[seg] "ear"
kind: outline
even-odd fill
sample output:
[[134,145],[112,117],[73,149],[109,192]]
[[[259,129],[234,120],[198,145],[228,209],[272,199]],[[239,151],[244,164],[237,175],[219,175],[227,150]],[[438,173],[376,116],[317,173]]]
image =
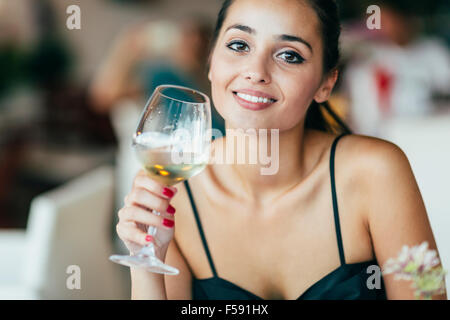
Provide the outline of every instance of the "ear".
[[334,69],[324,78],[321,85],[316,93],[314,97],[314,99],[317,103],[321,103],[327,101],[329,98],[336,82],[338,78],[338,70]]

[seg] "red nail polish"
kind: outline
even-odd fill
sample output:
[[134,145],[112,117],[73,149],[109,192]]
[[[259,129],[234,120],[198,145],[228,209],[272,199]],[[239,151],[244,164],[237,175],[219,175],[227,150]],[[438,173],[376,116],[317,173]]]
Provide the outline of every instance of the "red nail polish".
[[153,241],[153,237],[151,235],[147,235],[145,239],[148,243],[149,242]]
[[174,207],[169,204],[169,205],[166,211],[170,214],[175,214],[175,210],[176,211]]
[[163,221],[163,225],[167,227],[172,228],[174,226],[174,222],[173,220],[165,219]]
[[162,192],[164,195],[170,198],[173,197],[174,193],[171,189],[167,188],[164,188]]

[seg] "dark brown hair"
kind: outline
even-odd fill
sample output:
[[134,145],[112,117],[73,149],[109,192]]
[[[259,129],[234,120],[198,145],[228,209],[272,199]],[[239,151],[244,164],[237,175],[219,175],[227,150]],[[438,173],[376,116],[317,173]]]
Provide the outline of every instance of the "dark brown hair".
[[[305,0],[315,11],[319,19],[324,50],[323,55],[323,73],[325,75],[337,69],[340,57],[339,42],[341,27],[337,4],[334,0]],[[328,132],[337,133],[351,133],[351,131],[341,118],[333,111],[328,102],[320,103],[313,101],[309,107],[306,115],[305,124],[305,128],[315,129]],[[211,43],[211,53],[215,45],[225,19],[229,8],[234,0],[225,0],[219,12]],[[333,119],[335,123],[331,123],[325,118],[322,109],[326,110]]]

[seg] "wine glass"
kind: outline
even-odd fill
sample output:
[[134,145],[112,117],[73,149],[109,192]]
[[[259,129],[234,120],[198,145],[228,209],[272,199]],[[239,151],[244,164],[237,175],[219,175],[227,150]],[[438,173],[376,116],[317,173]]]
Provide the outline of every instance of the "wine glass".
[[[139,161],[143,166],[148,175],[153,179],[165,185],[172,186],[201,172],[208,162],[211,142],[211,110],[209,98],[205,94],[189,88],[172,85],[161,85],[156,88],[145,106],[135,133],[133,137],[133,146]],[[156,247],[153,242],[143,247],[136,255],[114,255],[108,258],[114,262],[128,266],[142,267],[151,272],[173,275],[179,274],[179,270],[162,262],[155,254]],[[153,226],[147,228],[147,234],[152,235],[156,241],[163,243],[170,241],[170,230],[157,229]],[[153,214],[160,215],[157,211],[153,210]]]

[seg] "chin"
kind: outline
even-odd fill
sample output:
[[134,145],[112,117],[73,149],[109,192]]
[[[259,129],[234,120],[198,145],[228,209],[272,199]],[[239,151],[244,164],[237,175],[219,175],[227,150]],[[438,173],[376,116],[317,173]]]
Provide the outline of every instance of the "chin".
[[226,109],[228,110],[218,110],[221,116],[225,119],[226,127],[233,129],[245,129],[243,130],[252,129],[271,129],[273,124],[272,121],[267,121],[269,115],[255,114],[251,114],[254,112],[244,112],[247,110],[242,110],[236,109],[232,110]]
[[272,129],[272,124],[261,121],[263,119],[252,119],[247,116],[236,117],[236,114],[231,117],[225,118],[226,124],[228,128],[233,129],[241,129],[245,130],[249,129],[253,129],[257,130],[262,129]]

